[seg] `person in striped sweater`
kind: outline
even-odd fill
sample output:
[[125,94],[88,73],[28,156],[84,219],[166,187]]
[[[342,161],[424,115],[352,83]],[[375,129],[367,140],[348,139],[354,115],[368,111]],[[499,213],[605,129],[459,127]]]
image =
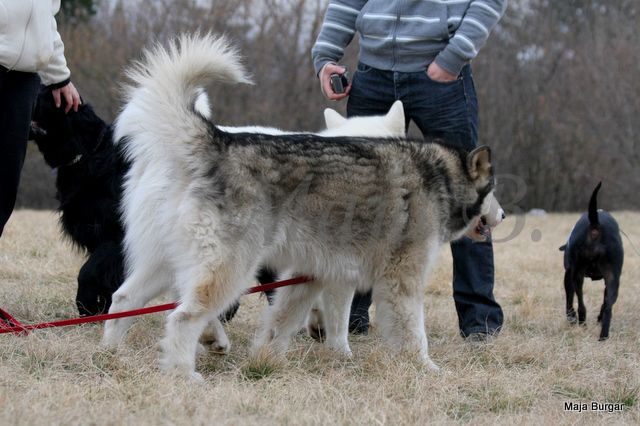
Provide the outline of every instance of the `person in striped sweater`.
[[[407,124],[412,120],[427,139],[442,138],[446,143],[472,150],[478,143],[478,106],[470,63],[485,44],[492,30],[505,12],[508,0],[330,0],[321,29],[312,49],[312,58],[325,98],[337,101],[348,97],[347,116],[384,114],[397,99],[403,102]],[[453,259],[453,292],[461,334],[464,338],[483,341],[498,333],[503,323],[503,312],[493,295],[494,279],[493,250],[491,240],[480,244],[464,238],[451,244]],[[343,93],[332,92],[330,74],[343,74],[346,69],[339,65],[346,47],[357,33],[359,37],[359,60],[353,80]],[[351,310],[350,331],[367,334],[369,324],[368,310],[371,303],[371,292],[355,295]]]

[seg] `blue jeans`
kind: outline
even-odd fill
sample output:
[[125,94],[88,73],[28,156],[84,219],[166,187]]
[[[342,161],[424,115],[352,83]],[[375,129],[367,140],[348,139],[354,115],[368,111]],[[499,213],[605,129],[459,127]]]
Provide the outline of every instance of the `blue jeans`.
[[[441,83],[430,80],[425,71],[407,73],[379,70],[360,63],[354,75],[347,106],[347,116],[381,115],[386,114],[394,101],[399,100],[403,102],[407,128],[412,119],[425,137],[441,137],[448,144],[470,150],[477,146],[478,132],[478,106],[470,65],[463,68],[458,79],[449,83]],[[473,242],[466,237],[451,243],[453,262],[453,295],[459,321],[460,332],[463,337],[476,333],[498,333],[503,323],[502,309],[493,296],[494,268],[492,242]],[[355,295],[351,310],[350,329],[362,332],[368,327],[368,309],[371,303],[371,292]]]

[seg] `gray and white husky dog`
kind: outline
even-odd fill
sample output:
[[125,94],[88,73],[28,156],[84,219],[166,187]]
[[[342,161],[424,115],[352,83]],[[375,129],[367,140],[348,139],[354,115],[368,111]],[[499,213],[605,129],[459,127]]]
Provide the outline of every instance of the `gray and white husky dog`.
[[[213,80],[232,83],[250,82],[236,52],[223,39],[209,36],[184,36],[167,48],[155,47],[128,74],[133,83],[127,88],[127,103],[116,121],[115,138],[124,144],[131,167],[125,178],[122,210],[125,224],[126,280],[113,297],[110,313],[142,305],[168,288],[178,292],[181,304],[167,317],[166,334],[161,343],[161,367],[197,378],[195,363],[198,340],[206,325],[249,288],[260,264],[315,277],[311,283],[281,289],[255,346],[282,354],[318,296],[325,290],[333,295],[331,314],[335,326],[326,326],[327,340],[335,350],[350,353],[346,335],[352,290],[372,288],[377,308],[379,329],[392,349],[414,355],[429,368],[438,369],[428,355],[423,309],[424,290],[428,273],[441,245],[470,232],[480,237],[483,226],[479,216],[488,211],[494,184],[489,148],[483,147],[467,152],[432,143],[394,138],[324,136],[309,133],[293,134],[231,133],[217,127],[194,107],[201,88]],[[103,343],[116,346],[122,339],[131,320],[121,319],[106,322]]]

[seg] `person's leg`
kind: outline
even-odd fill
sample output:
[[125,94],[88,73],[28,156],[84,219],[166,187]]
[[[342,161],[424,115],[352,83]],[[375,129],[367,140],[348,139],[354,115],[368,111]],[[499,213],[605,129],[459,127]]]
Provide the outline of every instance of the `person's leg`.
[[[416,73],[409,76],[408,84],[404,86],[401,99],[405,103],[405,114],[415,122],[425,136],[442,137],[448,143],[471,150],[477,145],[478,111],[477,100],[470,67],[466,65],[457,81],[449,83],[439,83],[430,80],[425,73]],[[473,242],[465,237],[451,244],[453,260],[453,292],[456,309],[458,314],[460,331],[463,337],[475,334],[496,334],[503,324],[503,311],[493,297],[494,274],[492,241],[481,243]]]
[[0,236],[2,235],[4,227],[12,213],[15,204],[20,175],[24,161],[33,106],[39,89],[40,81],[37,74],[0,70]]
[[[347,117],[379,115],[386,114],[393,103],[396,99],[393,76],[393,72],[378,70],[362,64],[358,64],[358,68],[353,77],[351,89],[347,105]],[[352,303],[349,322],[349,331],[356,334],[367,334],[369,326],[369,308],[372,302],[372,291],[356,292]]]

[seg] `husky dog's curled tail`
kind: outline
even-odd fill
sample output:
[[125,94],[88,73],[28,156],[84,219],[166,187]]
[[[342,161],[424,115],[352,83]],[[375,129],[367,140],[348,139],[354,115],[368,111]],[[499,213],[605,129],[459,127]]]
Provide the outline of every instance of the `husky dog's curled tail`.
[[143,150],[148,155],[148,150],[179,150],[181,145],[197,143],[208,130],[200,115],[208,116],[207,111],[201,111],[199,105],[207,104],[206,99],[202,99],[203,87],[212,82],[233,83],[252,83],[241,61],[240,54],[222,37],[196,34],[194,35],[182,35],[165,47],[158,45],[145,51],[142,60],[134,64],[126,73],[131,82],[124,87],[126,105],[116,120],[115,140],[127,137],[136,141],[125,148],[129,156],[137,157],[136,151]]

